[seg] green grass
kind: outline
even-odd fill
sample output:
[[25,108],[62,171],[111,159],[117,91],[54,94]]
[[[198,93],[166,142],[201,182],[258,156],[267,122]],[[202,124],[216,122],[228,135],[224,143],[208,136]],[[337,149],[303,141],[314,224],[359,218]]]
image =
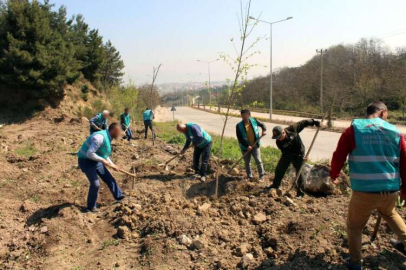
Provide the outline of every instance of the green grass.
[[[184,135],[179,133],[176,128],[177,121],[168,122],[156,123],[157,131],[157,136],[166,142],[170,144],[174,144],[183,145],[186,140]],[[269,172],[273,172],[280,157],[280,150],[270,146],[265,147],[261,147],[261,155],[265,170]],[[242,155],[237,139],[235,138],[224,137],[223,144],[223,152],[222,159],[226,159],[230,160],[237,161]],[[221,136],[211,134],[213,143],[212,153],[217,156],[219,155],[220,142]],[[243,160],[239,163],[243,166]],[[254,160],[252,158],[251,162],[254,164]],[[253,168],[257,168],[254,165]]]
[[110,246],[117,246],[119,245],[119,241],[115,239],[109,239],[111,240],[104,241],[102,245],[101,250],[103,250]]
[[25,157],[29,157],[35,154],[37,150],[32,143],[27,143],[27,144],[23,146],[16,149],[15,151],[17,155]]

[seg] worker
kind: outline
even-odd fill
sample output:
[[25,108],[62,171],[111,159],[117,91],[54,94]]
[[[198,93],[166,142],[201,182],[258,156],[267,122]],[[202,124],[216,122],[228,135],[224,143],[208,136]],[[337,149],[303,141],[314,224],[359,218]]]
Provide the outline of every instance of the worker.
[[153,125],[153,119],[155,119],[155,116],[153,111],[147,107],[145,111],[143,113],[143,117],[145,132],[145,139],[147,139],[148,135],[148,128],[150,128],[152,135],[154,138],[155,140],[155,135]]
[[[188,123],[184,124],[177,124],[176,128],[179,132],[184,133],[186,138],[186,142],[180,154],[184,154],[192,142],[194,146],[193,163],[193,167],[195,171],[196,175],[202,182],[206,181],[207,172],[211,151],[212,143],[211,136],[198,125],[193,123]],[[200,166],[200,160],[202,161]]]
[[[264,169],[261,158],[260,149],[260,140],[259,126],[262,130],[262,136],[266,136],[266,127],[263,123],[256,119],[252,117],[250,111],[246,109],[241,110],[242,121],[236,125],[236,134],[238,139],[239,145],[243,155],[249,152],[244,158],[246,174],[249,179],[253,178],[250,161],[252,155],[257,166],[260,181],[262,181],[264,176]],[[258,141],[256,145],[254,147],[255,141]]]
[[110,167],[117,171],[119,167],[113,163],[110,157],[112,150],[111,145],[111,141],[120,137],[122,133],[120,126],[116,123],[112,123],[108,128],[108,130],[97,131],[90,135],[80,149],[78,153],[78,163],[81,170],[87,177],[90,183],[90,185],[87,200],[87,212],[98,212],[96,205],[100,186],[98,176],[106,183],[114,198],[118,201],[122,200],[124,196],[120,188],[106,167]]
[[347,231],[350,256],[348,262],[348,269],[355,270],[362,269],[362,233],[373,210],[377,209],[379,214],[398,237],[400,241],[392,239],[391,244],[405,255],[406,235],[406,225],[395,209],[398,194],[401,187],[400,197],[402,202],[406,197],[406,145],[404,137],[396,127],[386,122],[388,115],[388,110],[385,104],[381,102],[373,102],[367,108],[367,119],[355,119],[350,127],[345,130],[342,134],[332,158],[330,176],[334,184],[339,184],[338,177],[348,155],[351,187],[353,191],[349,202],[347,220]]
[[129,112],[129,108],[125,108],[124,112],[120,117],[120,122],[122,130],[125,131],[125,135],[128,141],[131,141],[132,137],[132,134],[130,126],[131,122],[131,116]]
[[108,118],[110,115],[109,111],[105,110],[103,112],[98,114],[89,121],[90,125],[90,134],[91,134],[97,131],[106,130],[108,126]]
[[[296,173],[299,173],[300,168],[302,167],[304,163],[305,147],[303,143],[299,134],[303,129],[309,126],[320,126],[320,122],[316,120],[312,119],[299,121],[295,124],[291,125],[284,129],[280,126],[276,126],[273,130],[273,135],[272,139],[275,139],[277,147],[280,149],[282,154],[278,163],[275,170],[275,176],[272,184],[268,189],[276,188],[274,189],[279,189],[282,180],[290,164],[294,166]],[[304,196],[303,187],[303,174],[301,173],[299,177],[298,182],[296,188],[298,197]]]

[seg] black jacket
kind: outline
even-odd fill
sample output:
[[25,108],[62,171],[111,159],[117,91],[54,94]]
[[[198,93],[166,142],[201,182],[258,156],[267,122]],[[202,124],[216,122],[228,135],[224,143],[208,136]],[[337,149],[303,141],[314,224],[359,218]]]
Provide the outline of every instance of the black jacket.
[[295,156],[299,156],[304,157],[305,153],[305,147],[300,137],[299,133],[306,127],[310,126],[314,126],[314,119],[309,119],[307,120],[303,120],[295,124],[291,125],[285,129],[286,135],[285,139],[282,141],[276,140],[277,147],[281,150],[283,156],[284,155]]
[[[239,129],[237,124],[236,129],[236,133],[239,143],[245,147],[246,147],[250,146],[247,144],[246,140],[244,140],[240,130]],[[261,131],[266,131],[266,128],[265,124],[264,124],[255,118],[254,119],[257,123],[257,125],[263,130]],[[251,122],[250,123],[250,124],[253,129]]]

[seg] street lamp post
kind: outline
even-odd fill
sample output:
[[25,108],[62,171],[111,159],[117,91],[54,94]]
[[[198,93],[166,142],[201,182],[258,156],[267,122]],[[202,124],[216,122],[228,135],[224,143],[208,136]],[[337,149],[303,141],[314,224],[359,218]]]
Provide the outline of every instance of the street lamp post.
[[273,110],[273,79],[272,72],[273,74],[272,61],[272,28],[273,24],[274,24],[292,19],[294,18],[292,17],[288,17],[285,19],[277,21],[271,22],[260,20],[250,16],[249,18],[256,21],[264,23],[269,24],[270,28],[270,120],[272,120]]
[[209,105],[211,110],[211,97],[210,80],[210,64],[214,62],[221,60],[219,59],[214,59],[216,60],[208,61],[196,60],[199,62],[206,63],[208,66],[208,86],[209,100]]

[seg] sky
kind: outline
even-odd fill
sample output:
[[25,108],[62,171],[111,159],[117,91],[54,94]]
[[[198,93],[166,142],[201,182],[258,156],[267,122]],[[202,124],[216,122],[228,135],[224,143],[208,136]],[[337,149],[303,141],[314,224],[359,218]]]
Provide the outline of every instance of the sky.
[[[150,82],[153,67],[162,64],[156,83],[188,83],[194,79],[200,82],[208,81],[208,65],[196,60],[210,61],[218,59],[220,54],[224,52],[234,57],[235,51],[231,38],[238,47],[239,28],[237,18],[240,8],[240,0],[56,0],[50,1],[58,6],[65,5],[68,10],[68,15],[82,14],[91,28],[97,28],[105,40],[111,40],[113,44],[120,52],[125,64],[124,82],[131,80],[137,85]],[[252,0],[251,16],[267,21],[276,21],[292,16],[293,19],[273,25],[273,68],[300,66],[316,54],[316,49],[324,49],[334,45],[355,43],[362,38],[379,37],[392,49],[406,45],[406,0]],[[250,39],[262,38],[251,51],[260,52],[248,61],[256,66],[249,70],[248,78],[268,75],[269,71],[270,52],[269,25],[261,23],[255,27]],[[232,76],[232,71],[225,61],[218,61],[210,64],[212,81],[224,81]],[[243,0],[243,7],[248,2]]]

